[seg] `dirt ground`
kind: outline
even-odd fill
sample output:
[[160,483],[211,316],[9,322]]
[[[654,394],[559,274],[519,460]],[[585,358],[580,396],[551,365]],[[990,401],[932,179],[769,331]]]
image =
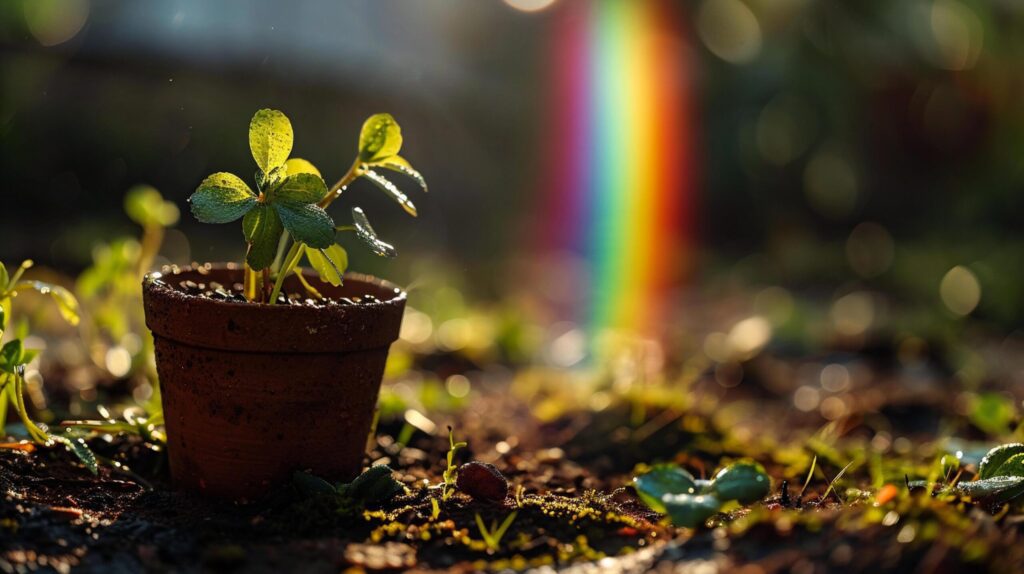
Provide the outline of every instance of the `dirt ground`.
[[[909,489],[905,481],[934,478],[935,461],[953,450],[963,455],[952,471],[966,481],[976,469],[976,457],[993,443],[968,423],[953,428],[948,421],[961,419],[948,373],[934,363],[926,377],[899,367],[884,355],[830,356],[800,359],[767,353],[744,365],[744,386],[731,387],[711,368],[684,384],[590,391],[566,389],[564,380],[549,372],[510,373],[475,388],[463,406],[435,416],[431,434],[407,424],[400,415],[383,418],[367,463],[390,465],[407,491],[382,505],[353,509],[301,495],[295,485],[284,485],[264,500],[237,505],[201,499],[170,489],[163,452],[137,437],[94,437],[89,443],[104,462],[95,478],[62,449],[0,449],[0,571],[114,572],[285,571],[319,572],[396,570],[451,571],[503,570],[643,572],[651,570],[681,572],[1019,572],[1024,570],[1023,513],[1019,505],[991,508],[966,500],[930,494],[926,488]],[[674,460],[701,479],[728,461],[748,457],[763,463],[774,480],[770,497],[747,507],[732,506],[697,529],[674,528],[638,500],[629,480],[647,464]],[[501,503],[476,500],[461,492],[442,502],[439,489],[448,447],[447,423],[468,446],[456,453],[456,463],[478,460],[495,465],[510,482],[508,497]],[[841,364],[856,375],[841,392],[846,409],[831,420],[792,407],[794,373],[809,364]],[[515,512],[509,529],[494,548],[488,548],[476,520],[494,526]]]

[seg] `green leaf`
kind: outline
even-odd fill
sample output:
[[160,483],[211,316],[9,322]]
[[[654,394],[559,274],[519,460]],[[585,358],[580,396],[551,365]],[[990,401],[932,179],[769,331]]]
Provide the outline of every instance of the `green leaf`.
[[74,326],[78,325],[80,319],[79,312],[79,305],[77,300],[71,292],[64,287],[39,281],[23,281],[18,284],[19,288],[31,288],[45,295],[50,295],[56,304],[61,315],[68,323]]
[[289,120],[281,111],[270,109],[260,109],[252,118],[249,130],[249,141],[252,155],[259,167],[268,174],[274,169],[285,164],[291,152],[293,144],[293,130]]
[[160,192],[151,186],[142,185],[131,188],[125,198],[125,211],[132,220],[145,227],[155,225],[162,227],[167,227],[175,224],[178,220],[180,214],[178,208],[173,202],[165,201]]
[[424,192],[429,192],[427,183],[424,177],[418,171],[413,168],[409,162],[400,156],[397,155],[383,160],[373,165],[403,174],[412,179],[421,187]]
[[220,172],[208,176],[200,185],[189,199],[193,215],[200,221],[206,223],[225,223],[234,221],[246,214],[257,204],[257,197],[246,184],[238,177],[230,173]]
[[286,175],[292,175],[300,173],[307,173],[321,176],[320,171],[310,162],[304,159],[298,158],[291,158],[286,161],[285,166]]
[[372,116],[365,121],[360,134],[359,145],[359,161],[370,163],[398,154],[402,144],[402,137],[400,127],[391,115],[386,113],[380,113]]
[[408,213],[413,216],[417,216],[417,211],[414,205],[408,197],[393,183],[378,173],[371,170],[367,169],[362,171],[362,175],[368,179],[395,201]]
[[662,497],[661,502],[674,525],[687,528],[694,528],[704,524],[707,519],[715,515],[721,509],[721,503],[714,495],[667,494]]
[[990,450],[980,462],[978,475],[980,479],[987,479],[998,475],[1003,474],[1000,470],[1003,464],[1016,455],[1024,452],[1024,444],[1018,443],[1011,443],[998,446]]
[[310,204],[302,204],[284,201],[278,201],[273,203],[282,223],[295,240],[317,248],[326,248],[333,244],[335,235],[334,223],[330,216],[320,207]]
[[1024,477],[1024,453],[1021,453],[1014,455],[1001,465],[998,472],[1002,476],[1019,476]]
[[377,504],[385,502],[404,491],[404,486],[394,478],[392,469],[385,465],[377,465],[369,468],[354,480],[350,485],[349,491],[354,498],[367,504]]
[[265,205],[260,205],[247,213],[243,220],[243,232],[249,245],[245,260],[254,270],[261,270],[270,266],[275,258],[279,241],[283,231],[282,222],[275,210]]
[[728,466],[717,473],[712,482],[711,489],[721,501],[736,500],[742,504],[748,504],[762,499],[769,493],[771,486],[771,480],[761,465],[753,462],[739,462]]
[[3,306],[0,304],[0,336],[1,338],[5,329],[6,321],[6,312]]
[[283,165],[273,169],[268,173],[263,172],[260,168],[255,171],[255,178],[259,191],[271,190],[281,183],[288,174],[286,166]]
[[56,435],[50,435],[51,439],[62,444],[83,463],[90,472],[95,475],[98,474],[98,464],[95,457],[82,438],[73,438]]
[[357,234],[370,248],[376,255],[391,258],[397,255],[396,251],[393,246],[378,239],[376,233],[370,224],[365,214],[361,208],[357,207],[352,209],[353,219]]
[[15,373],[17,367],[23,364],[23,360],[24,349],[21,339],[15,339],[6,343],[0,350],[0,370],[11,374]]
[[667,510],[661,502],[662,497],[668,494],[695,494],[696,488],[694,477],[690,473],[676,465],[658,465],[645,474],[633,478],[633,485],[641,500],[653,510],[664,514]]
[[7,287],[9,280],[9,275],[4,264],[0,261],[0,294],[5,293],[7,289]]
[[275,188],[268,195],[268,203],[280,201],[303,204],[313,204],[321,200],[327,193],[326,185],[321,176],[307,173],[298,173],[287,177]]
[[995,477],[968,482],[958,483],[956,487],[961,493],[975,499],[998,503],[1006,502],[1024,493],[1024,476],[995,476]]
[[340,286],[343,281],[343,276],[348,264],[347,252],[339,244],[335,244],[326,249],[305,248],[307,258],[312,266],[320,276],[321,280],[334,286]]

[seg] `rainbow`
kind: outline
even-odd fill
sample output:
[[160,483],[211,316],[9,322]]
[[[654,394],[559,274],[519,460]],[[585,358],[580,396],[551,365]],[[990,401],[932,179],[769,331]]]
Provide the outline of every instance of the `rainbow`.
[[549,247],[570,250],[584,257],[589,273],[589,291],[575,317],[593,333],[610,328],[656,336],[665,322],[663,318],[672,289],[680,284],[689,266],[693,203],[692,125],[691,119],[689,47],[684,43],[678,15],[671,2],[632,0],[583,0],[561,4],[554,16],[551,107],[547,133],[551,134],[546,182],[548,219],[544,236]]

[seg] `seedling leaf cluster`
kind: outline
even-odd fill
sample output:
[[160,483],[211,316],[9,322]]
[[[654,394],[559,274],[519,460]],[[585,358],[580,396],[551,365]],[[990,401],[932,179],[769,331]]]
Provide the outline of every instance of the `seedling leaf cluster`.
[[770,490],[771,480],[761,465],[753,462],[741,461],[725,467],[718,471],[712,480],[697,480],[690,473],[676,465],[657,465],[648,472],[634,478],[634,486],[641,500],[652,509],[668,516],[676,526],[691,528],[701,525],[709,518],[719,512],[726,502],[735,500],[741,504],[749,504],[764,498]]
[[[32,420],[25,403],[26,367],[38,356],[38,351],[24,347],[24,341],[28,335],[27,323],[22,322],[17,329],[15,337],[0,347],[0,429],[5,428],[8,405],[13,406],[30,438],[39,445],[62,444],[80,460],[94,475],[98,472],[96,458],[80,438],[53,434]],[[74,326],[79,323],[79,307],[76,298],[66,289],[60,286],[39,281],[22,279],[24,272],[33,266],[33,262],[27,259],[13,273],[9,273],[5,265],[0,262],[0,338],[4,334],[11,316],[12,304],[20,292],[31,290],[50,296],[56,304],[61,316]]]
[[[353,225],[338,227],[326,210],[354,180],[364,178],[382,191],[410,215],[417,216],[416,207],[406,193],[381,173],[386,170],[405,175],[427,192],[426,180],[408,161],[399,155],[403,141],[400,127],[390,114],[376,114],[367,119],[361,130],[357,155],[346,173],[329,188],[317,168],[305,159],[290,157],[294,141],[293,128],[287,116],[278,110],[261,109],[252,117],[249,129],[250,152],[257,165],[254,190],[241,177],[225,172],[214,173],[203,180],[189,200],[192,212],[199,221],[207,223],[228,223],[241,219],[246,244],[244,292],[248,301],[277,303],[285,278],[296,270],[303,256],[326,284],[340,285],[348,263],[347,251],[335,241],[337,231],[353,231],[375,254],[386,257],[396,256],[394,247],[379,239],[363,210],[357,207],[352,209]],[[321,297],[320,293],[302,277],[301,271],[298,275],[310,295]]]

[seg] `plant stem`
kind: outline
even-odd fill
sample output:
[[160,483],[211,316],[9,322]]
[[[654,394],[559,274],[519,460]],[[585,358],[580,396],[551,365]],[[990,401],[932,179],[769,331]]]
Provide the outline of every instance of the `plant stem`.
[[270,268],[280,271],[281,268],[282,258],[284,254],[287,243],[291,235],[287,233],[282,233],[274,260]]
[[314,287],[307,281],[303,275],[301,268],[296,271],[296,276],[302,284],[307,291],[309,293],[319,299],[324,299],[323,295]]
[[353,181],[362,175],[361,164],[357,158],[349,169],[347,173],[330,188],[325,196],[318,204],[319,207],[326,209],[334,200],[338,198],[347,186]]
[[[282,261],[269,300],[269,304],[275,304],[283,286],[284,280],[292,271],[300,258],[302,243],[295,241]],[[362,174],[361,165],[357,158],[344,176],[332,186],[324,197],[317,205],[322,208],[326,208],[335,200],[348,185]]]
[[137,262],[136,274],[140,277],[144,276],[151,266],[153,261],[163,242],[164,232],[164,228],[159,225],[147,225],[144,229],[139,258]]
[[17,402],[16,407],[23,424],[32,439],[38,443],[44,445],[50,444],[49,438],[29,417],[26,408],[23,395],[25,382],[20,372],[14,375],[14,381],[15,385],[14,390]]
[[284,280],[296,265],[301,254],[301,250],[302,244],[298,242],[294,242],[284,259],[280,271],[279,271],[272,291],[270,297],[270,304],[275,304],[281,291]]
[[248,301],[255,301],[257,294],[257,288],[255,272],[246,262],[244,265],[244,295]]
[[262,271],[261,291],[264,302],[270,301],[269,296],[270,288],[270,269],[265,267]]

